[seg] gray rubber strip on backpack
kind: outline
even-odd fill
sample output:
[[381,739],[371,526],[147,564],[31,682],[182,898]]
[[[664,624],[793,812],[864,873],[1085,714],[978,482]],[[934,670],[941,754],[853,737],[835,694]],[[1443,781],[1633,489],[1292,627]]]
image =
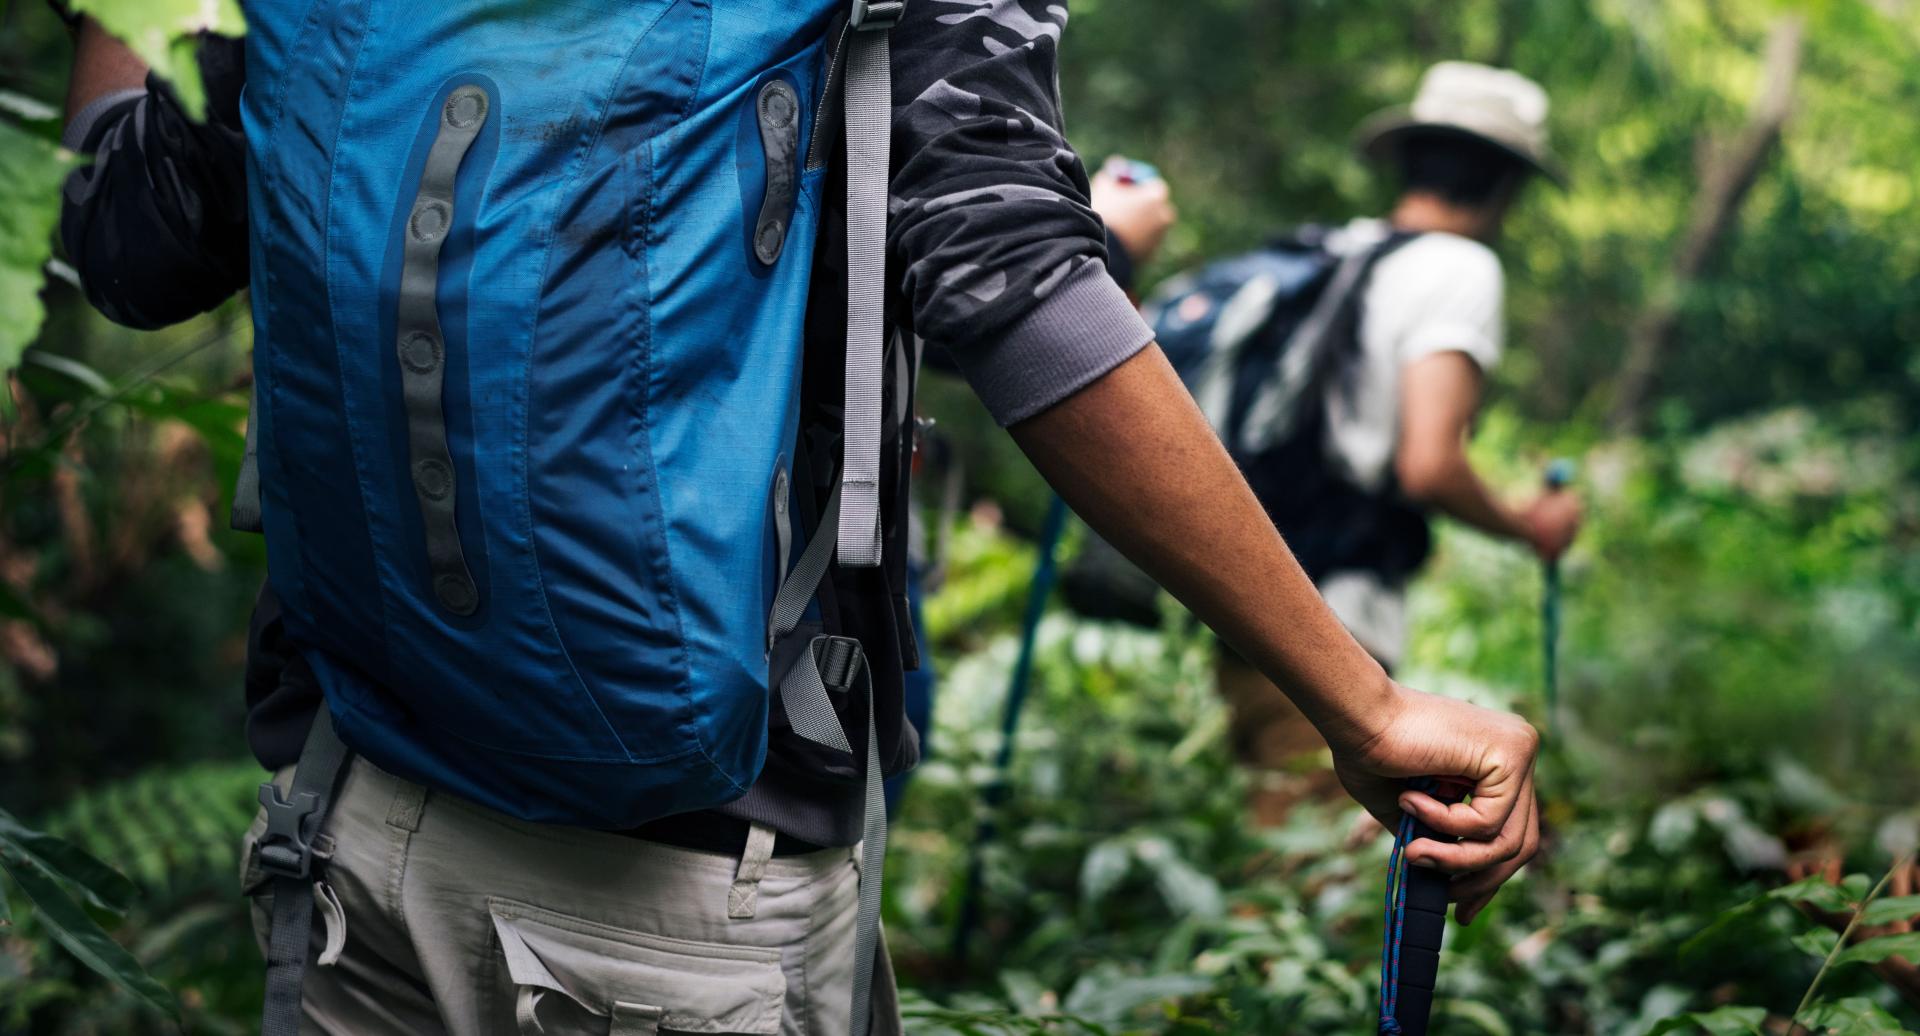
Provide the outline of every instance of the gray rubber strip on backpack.
[[235,484],[230,517],[230,528],[236,531],[259,533],[263,531],[263,524],[257,454],[260,387],[256,371],[253,383],[245,435],[244,455]]
[[404,252],[394,344],[407,420],[410,475],[421,515],[433,597],[448,613],[472,615],[479,607],[478,590],[465,561],[456,519],[457,488],[442,400],[446,348],[437,309],[440,252],[453,223],[455,181],[459,166],[487,119],[490,102],[485,91],[472,85],[454,89],[440,106],[439,129],[424,163],[417,194],[403,231]]
[[[277,875],[272,879],[273,902],[266,959],[265,996],[261,1028],[262,1036],[299,1036],[302,1016],[301,989],[307,961],[314,904],[312,874],[300,876]],[[335,734],[327,705],[320,704],[294,772],[292,784],[283,801],[298,804],[303,796],[313,796],[313,806],[300,824],[306,841],[318,836],[351,753]],[[272,783],[262,785],[262,797],[278,794]]]
[[897,21],[905,7],[903,0],[854,0],[855,16],[844,81],[845,107],[844,135],[847,164],[847,308],[843,469],[840,481],[845,497],[838,522],[839,564],[849,567],[874,567],[880,564],[879,472],[881,452],[886,233],[889,181],[889,154],[892,107],[888,28]]

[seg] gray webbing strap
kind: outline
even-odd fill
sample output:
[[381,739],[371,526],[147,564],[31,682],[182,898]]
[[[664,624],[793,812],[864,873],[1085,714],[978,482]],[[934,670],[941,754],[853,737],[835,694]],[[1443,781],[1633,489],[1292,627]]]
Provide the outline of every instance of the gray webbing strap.
[[441,107],[438,132],[425,160],[415,201],[406,222],[395,341],[408,433],[410,475],[420,509],[434,597],[445,610],[457,615],[472,615],[479,606],[478,590],[464,559],[456,519],[456,483],[442,401],[445,344],[437,308],[440,251],[453,222],[455,181],[460,164],[488,117],[489,100],[485,91],[472,85],[454,89]]
[[265,997],[261,1029],[263,1036],[299,1036],[302,1013],[301,992],[308,952],[313,910],[313,842],[322,827],[350,753],[334,732],[329,709],[320,705],[297,764],[290,789],[284,798],[272,782],[262,783],[258,794],[269,823],[256,845],[260,867],[272,876],[273,904],[266,962]]
[[244,454],[235,485],[230,517],[230,528],[236,531],[259,533],[263,531],[263,527],[257,457],[260,386],[256,372],[253,383],[246,429]]
[[831,494],[818,524],[814,538],[808,542],[791,572],[787,573],[779,585],[769,619],[769,650],[795,630],[819,587],[835,552],[835,535],[841,504],[841,489],[837,487]]
[[879,484],[881,451],[886,233],[892,112],[889,31],[904,11],[904,0],[854,0],[845,82],[844,138],[847,162],[847,334],[845,376],[844,453],[840,482],[845,497],[838,521],[839,564],[849,567],[874,567],[881,563]]
[[781,685],[782,700],[793,730],[809,740],[837,751],[854,752],[839,719],[822,671],[836,675],[835,685],[861,693],[866,718],[864,820],[860,856],[852,1014],[854,1036],[866,1036],[871,1022],[873,981],[879,944],[880,914],[887,832],[884,793],[871,679],[857,642],[847,638],[822,636],[812,640],[807,655],[792,667]]
[[[871,680],[857,641],[846,637],[816,636],[780,682],[779,694],[793,730],[806,739],[834,750],[853,754],[852,742],[840,723],[828,685],[841,690],[860,689],[867,719],[865,777],[858,908],[856,920],[856,967],[852,1006],[855,1036],[866,1036],[870,1022],[886,839],[886,813]],[[826,573],[834,554],[843,491],[838,486],[830,496],[814,535],[777,591],[769,623],[771,646],[794,632]]]

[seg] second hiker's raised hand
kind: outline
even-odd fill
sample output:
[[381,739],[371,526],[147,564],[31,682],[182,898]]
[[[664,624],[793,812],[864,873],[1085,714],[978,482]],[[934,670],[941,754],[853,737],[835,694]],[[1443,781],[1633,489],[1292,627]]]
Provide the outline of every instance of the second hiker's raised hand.
[[1577,496],[1565,490],[1552,490],[1537,498],[1525,511],[1527,538],[1534,551],[1544,560],[1556,560],[1569,548],[1577,533],[1583,517],[1581,504]]
[[[1540,739],[1532,726],[1517,716],[1398,686],[1389,710],[1360,744],[1332,746],[1336,772],[1349,793],[1390,829],[1404,810],[1436,831],[1459,838],[1457,845],[1422,839],[1408,847],[1408,861],[1454,875],[1451,892],[1460,924],[1469,923],[1505,881],[1537,853],[1540,826],[1532,776]],[[1472,785],[1471,801],[1449,805],[1405,786],[1409,777],[1452,777]]]

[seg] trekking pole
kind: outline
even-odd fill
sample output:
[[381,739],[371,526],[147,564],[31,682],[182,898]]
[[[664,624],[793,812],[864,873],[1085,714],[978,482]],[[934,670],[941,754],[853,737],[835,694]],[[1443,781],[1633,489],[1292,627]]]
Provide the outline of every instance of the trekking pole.
[[985,791],[983,809],[970,852],[950,959],[957,965],[964,964],[973,932],[978,924],[984,849],[997,834],[996,817],[1007,796],[1016,731],[1030,685],[1038,632],[1057,574],[1056,550],[1064,534],[1068,510],[1062,498],[1053,495],[1043,523],[1034,574],[1029,590],[1019,651],[1010,680],[1002,721],[1002,739],[998,748],[994,780]]
[[[1451,842],[1456,840],[1438,833],[1409,814],[1403,813],[1390,856],[1386,897],[1386,929],[1382,958],[1378,1033],[1382,1036],[1426,1036],[1436,986],[1441,943],[1444,932],[1450,879],[1446,874],[1430,868],[1410,866],[1404,856],[1409,843],[1422,838]],[[1461,801],[1471,788],[1451,779],[1419,778],[1409,782],[1409,786],[1448,804]]]
[[[1561,584],[1560,563],[1558,557],[1544,562],[1542,605],[1541,610],[1543,645],[1543,670],[1546,716],[1546,726],[1552,730],[1558,711],[1557,663],[1561,602]],[[1552,461],[1546,468],[1544,479],[1548,492],[1559,492],[1571,484],[1576,473],[1573,460],[1562,458]]]

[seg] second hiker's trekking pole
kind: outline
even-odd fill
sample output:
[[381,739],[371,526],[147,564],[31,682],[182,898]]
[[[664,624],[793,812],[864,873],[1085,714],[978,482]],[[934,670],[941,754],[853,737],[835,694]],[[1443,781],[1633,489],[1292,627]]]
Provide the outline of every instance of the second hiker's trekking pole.
[[[1546,726],[1552,730],[1557,716],[1557,653],[1560,623],[1561,584],[1559,558],[1544,562],[1542,606],[1543,669],[1546,716]],[[1545,483],[1549,492],[1563,491],[1573,480],[1576,468],[1573,461],[1562,458],[1549,463],[1545,473]]]
[[[1426,1036],[1437,980],[1441,944],[1444,932],[1450,879],[1446,874],[1430,868],[1410,866],[1405,856],[1408,845],[1419,838],[1453,841],[1407,814],[1402,814],[1389,862],[1389,877],[1386,894],[1386,928],[1382,958],[1378,1033],[1382,1036]],[[1462,800],[1470,789],[1449,779],[1419,778],[1409,786],[1448,804]]]
[[1030,684],[1039,626],[1050,598],[1057,571],[1056,552],[1064,533],[1069,512],[1063,500],[1054,495],[1044,520],[1038,544],[1038,555],[1028,597],[1018,656],[1011,676],[1003,714],[1002,739],[998,748],[993,783],[987,788],[969,858],[950,957],[956,965],[964,965],[973,931],[977,928],[984,850],[996,833],[997,815],[1006,798],[1016,733]]

